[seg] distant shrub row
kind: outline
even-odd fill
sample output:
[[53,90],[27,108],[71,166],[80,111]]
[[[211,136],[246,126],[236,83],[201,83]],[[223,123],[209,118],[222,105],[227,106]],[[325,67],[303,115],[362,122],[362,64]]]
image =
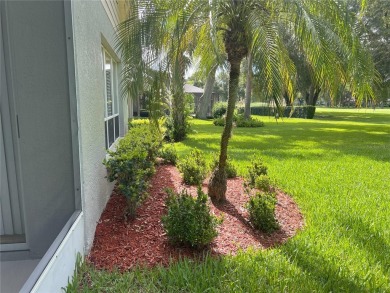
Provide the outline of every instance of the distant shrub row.
[[[297,106],[293,107],[289,106],[287,107],[283,107],[282,111],[283,117],[288,117],[299,118],[311,119],[314,115],[315,107],[313,106]],[[251,115],[268,116],[273,116],[280,115],[277,108],[273,107],[265,106],[259,103],[254,103],[251,107]],[[224,114],[225,115],[227,107],[227,102],[219,102],[214,104],[212,111],[212,115],[214,119],[222,118]],[[239,115],[244,113],[244,108],[240,105],[236,110]],[[220,121],[217,125],[221,125]],[[291,114],[291,109],[293,111]]]
[[[314,114],[314,111],[315,107],[313,106],[295,106],[293,107],[289,106],[287,107],[283,107],[282,111],[283,115],[283,117],[302,118],[309,119],[313,118]],[[279,115],[279,113],[276,107],[256,106],[252,106],[251,109],[251,115],[268,116],[274,116]],[[239,108],[238,109],[238,113],[243,113],[245,108],[241,107]],[[292,114],[291,110],[293,110]]]
[[[246,118],[244,118],[242,114],[237,114],[239,115],[234,115],[233,120],[234,125],[237,127],[244,127],[248,128],[259,127],[263,127],[264,125],[264,123],[252,117]],[[221,117],[217,118],[214,118],[213,123],[214,125],[219,126],[224,126],[225,124],[225,117]]]

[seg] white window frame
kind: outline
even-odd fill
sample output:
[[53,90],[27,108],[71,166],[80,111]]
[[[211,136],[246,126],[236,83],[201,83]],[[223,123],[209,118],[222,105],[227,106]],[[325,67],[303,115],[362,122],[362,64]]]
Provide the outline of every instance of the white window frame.
[[[102,56],[103,60],[102,64],[104,85],[104,108],[105,108],[104,112],[105,134],[105,146],[108,150],[113,146],[120,136],[120,131],[119,126],[120,128],[119,109],[119,104],[117,90],[118,85],[117,80],[117,67],[118,69],[117,63],[110,53],[102,46]],[[105,70],[106,63],[106,55],[110,56],[111,86],[112,112],[112,115],[108,116],[107,100],[107,91],[106,68]],[[114,140],[111,144],[109,139],[110,135],[108,124],[109,119],[113,121],[113,134]],[[118,117],[118,123],[116,123],[116,117]],[[114,134],[118,133],[117,136]]]

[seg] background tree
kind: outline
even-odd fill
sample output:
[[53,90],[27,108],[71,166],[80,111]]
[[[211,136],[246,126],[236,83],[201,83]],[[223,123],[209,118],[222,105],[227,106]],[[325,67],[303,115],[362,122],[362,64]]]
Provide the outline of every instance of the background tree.
[[[118,33],[117,46],[123,57],[122,84],[122,90],[127,93],[133,98],[137,98],[145,92],[152,92],[151,88],[155,83],[154,78],[165,78],[158,84],[164,84],[167,88],[166,93],[172,95],[171,113],[173,128],[173,140],[179,141],[185,138],[187,126],[185,111],[184,92],[184,77],[186,70],[190,65],[189,55],[193,49],[194,38],[196,35],[188,25],[194,20],[195,14],[181,13],[181,9],[186,1],[142,0],[130,0],[130,8],[128,19],[118,26]],[[158,71],[163,74],[155,74],[148,79],[148,72]],[[192,10],[190,3],[187,9]]]
[[207,111],[211,101],[212,94],[213,94],[217,69],[222,66],[226,58],[223,51],[223,42],[221,33],[217,33],[215,36],[215,43],[210,41],[210,29],[211,31],[210,23],[206,23],[202,26],[197,39],[196,47],[193,54],[194,58],[199,59],[198,70],[196,75],[206,81],[204,87],[204,93],[199,99],[196,111],[196,117],[202,119],[207,119]]
[[388,0],[373,0],[367,1],[367,6],[365,9],[364,14],[361,13],[360,1],[356,0],[348,0],[349,10],[356,14],[359,20],[357,23],[357,29],[359,33],[361,42],[369,51],[372,55],[375,65],[380,74],[381,82],[381,86],[376,88],[377,92],[377,96],[382,102],[386,102],[389,97],[390,91],[390,4]]

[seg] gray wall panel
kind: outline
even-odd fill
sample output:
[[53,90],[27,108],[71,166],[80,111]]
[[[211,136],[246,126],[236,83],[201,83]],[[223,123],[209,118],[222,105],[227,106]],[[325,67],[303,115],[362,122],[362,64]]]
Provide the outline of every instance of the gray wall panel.
[[75,209],[72,148],[68,76],[64,11],[64,3],[60,1],[9,1],[6,5],[11,80],[12,84],[12,94],[18,116],[20,133],[19,146],[20,173],[22,196],[24,205],[27,237],[31,251],[33,257],[41,257],[48,248]]

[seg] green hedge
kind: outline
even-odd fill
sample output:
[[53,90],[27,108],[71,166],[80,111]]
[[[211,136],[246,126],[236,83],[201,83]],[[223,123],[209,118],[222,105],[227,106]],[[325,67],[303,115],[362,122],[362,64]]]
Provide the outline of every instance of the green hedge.
[[109,155],[103,162],[107,169],[107,177],[110,182],[117,181],[118,187],[122,194],[126,197],[127,205],[127,215],[131,218],[135,218],[137,206],[139,205],[146,195],[146,191],[148,187],[148,181],[154,172],[154,163],[162,143],[162,136],[158,130],[147,124],[139,124],[139,125],[131,127],[125,137],[120,140],[115,151],[107,151]]
[[[313,118],[314,114],[315,108],[314,106],[296,106],[293,108],[293,112],[291,116],[291,117],[296,118],[302,118],[309,119]],[[275,116],[278,112],[277,108],[275,107],[257,106],[252,106],[251,109],[251,115],[268,116]],[[283,108],[283,117],[290,117],[291,107],[292,106],[288,106]],[[239,108],[237,112],[242,113],[244,112],[244,108]]]

